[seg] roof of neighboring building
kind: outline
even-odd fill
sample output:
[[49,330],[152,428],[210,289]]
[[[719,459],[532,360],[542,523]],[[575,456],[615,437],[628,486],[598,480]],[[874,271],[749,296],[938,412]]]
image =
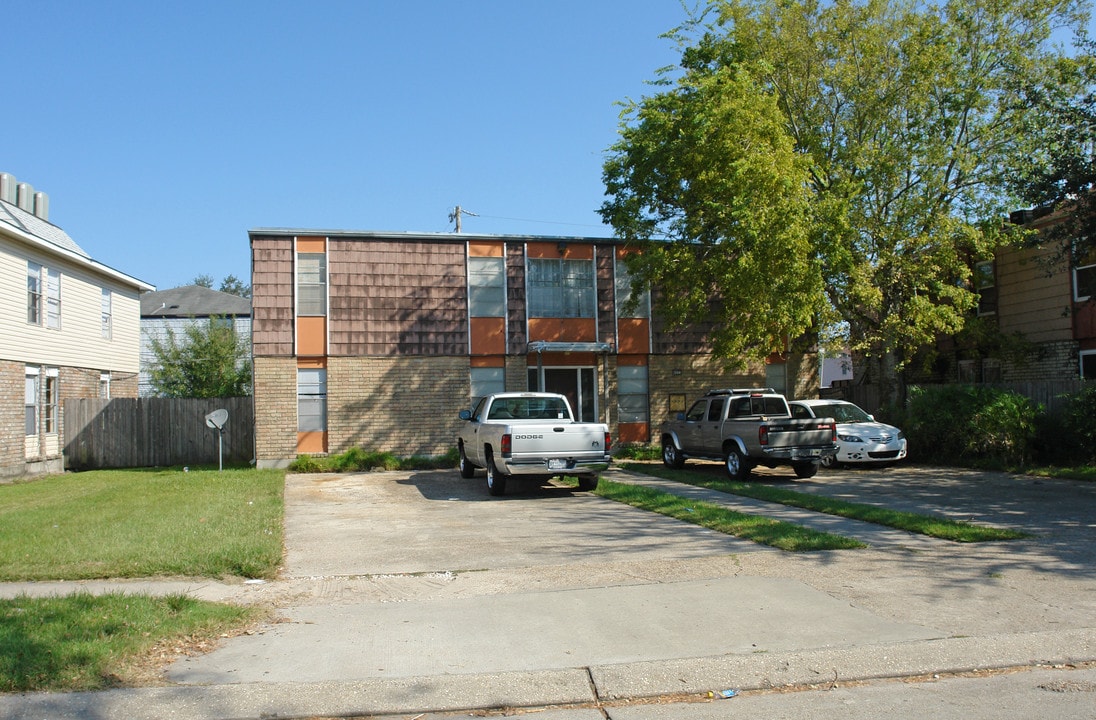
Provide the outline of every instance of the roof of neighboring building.
[[445,240],[449,241],[490,240],[528,241],[537,242],[575,242],[605,244],[621,244],[622,240],[612,237],[597,237],[515,234],[480,234],[476,233],[392,231],[320,229],[284,228],[253,228],[248,231],[250,237],[276,236],[329,237],[371,239],[376,240]]
[[22,241],[43,251],[62,256],[78,264],[108,276],[116,281],[136,287],[138,291],[153,290],[154,286],[96,261],[84,250],[61,228],[4,200],[0,200],[0,232]]
[[221,316],[251,316],[251,303],[250,299],[196,285],[189,285],[170,289],[142,294],[140,298],[142,318],[170,317],[175,318]]

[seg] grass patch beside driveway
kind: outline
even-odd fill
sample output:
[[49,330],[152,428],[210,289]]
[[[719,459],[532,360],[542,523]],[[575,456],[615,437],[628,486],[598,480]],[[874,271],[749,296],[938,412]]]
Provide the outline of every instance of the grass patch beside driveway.
[[64,474],[0,487],[0,581],[59,580],[177,576],[273,578],[282,555],[284,472],[275,470],[199,470],[145,469],[94,471]]
[[1012,540],[1030,537],[1028,533],[1010,529],[984,526],[940,517],[895,510],[863,503],[856,503],[808,493],[803,493],[758,483],[738,482],[722,479],[714,479],[703,474],[687,470],[676,470],[650,463],[619,463],[622,469],[708,489],[801,508],[812,511],[868,522],[936,538],[965,543]]
[[[692,500],[651,488],[608,480],[602,477],[594,493],[602,497],[688,522],[726,534],[784,550],[797,552],[865,548],[866,544],[851,538],[818,531],[763,516],[738,512],[709,502]],[[577,480],[567,477],[566,482],[577,488]]]
[[[141,469],[71,473],[0,486],[0,579],[7,582],[172,576],[274,578],[282,558],[284,472],[271,470],[201,470]],[[217,637],[255,623],[265,610],[195,600],[182,595],[155,597],[144,594],[84,594],[39,598],[21,596],[0,601],[0,692],[47,690],[87,690],[157,682],[144,669],[158,648],[168,660],[176,654],[174,648],[205,647]]]

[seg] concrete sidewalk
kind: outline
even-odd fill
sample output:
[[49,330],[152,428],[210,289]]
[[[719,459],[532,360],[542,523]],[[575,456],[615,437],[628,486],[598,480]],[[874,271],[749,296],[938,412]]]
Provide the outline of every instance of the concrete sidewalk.
[[[492,500],[451,473],[287,477],[286,577],[266,584],[224,584],[200,580],[112,583],[43,583],[0,587],[3,594],[109,590],[187,592],[205,599],[274,605],[283,618],[259,633],[229,640],[207,655],[181,659],[168,670],[170,686],[89,693],[0,695],[0,718],[227,718],[370,716],[401,717],[482,709],[575,706],[538,715],[556,720],[604,719],[600,706],[635,700],[696,701],[719,691],[838,685],[879,678],[927,676],[981,669],[1065,665],[1096,661],[1096,577],[1074,546],[1092,533],[1090,490],[1051,492],[1045,506],[1025,495],[1026,522],[1045,530],[1041,537],[1016,543],[962,546],[614,471],[606,477],[645,484],[860,538],[873,545],[870,550],[790,555],[560,488],[517,490],[516,496]],[[974,479],[1001,518],[1015,517],[1017,510],[991,495],[1026,492],[1001,480]],[[851,487],[838,475],[802,487],[819,492],[870,492],[875,476],[864,474]],[[940,481],[917,474],[879,478],[888,488]],[[610,717],[642,717],[640,704]],[[785,702],[806,702],[799,692]]]

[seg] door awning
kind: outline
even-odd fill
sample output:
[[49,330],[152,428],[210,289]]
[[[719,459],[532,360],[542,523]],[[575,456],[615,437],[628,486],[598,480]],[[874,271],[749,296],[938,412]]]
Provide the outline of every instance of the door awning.
[[528,344],[528,352],[534,352],[538,353],[547,352],[578,352],[601,353],[607,354],[613,352],[613,347],[611,343],[588,342],[565,342],[533,341]]

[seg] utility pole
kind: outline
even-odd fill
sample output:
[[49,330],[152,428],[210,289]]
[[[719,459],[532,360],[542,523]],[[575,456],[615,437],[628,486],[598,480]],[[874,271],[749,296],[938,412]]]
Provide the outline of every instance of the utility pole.
[[462,228],[461,219],[462,214],[468,215],[474,217],[478,217],[478,214],[462,209],[460,205],[457,205],[449,214],[448,219],[451,221],[455,221],[455,232],[460,233]]

